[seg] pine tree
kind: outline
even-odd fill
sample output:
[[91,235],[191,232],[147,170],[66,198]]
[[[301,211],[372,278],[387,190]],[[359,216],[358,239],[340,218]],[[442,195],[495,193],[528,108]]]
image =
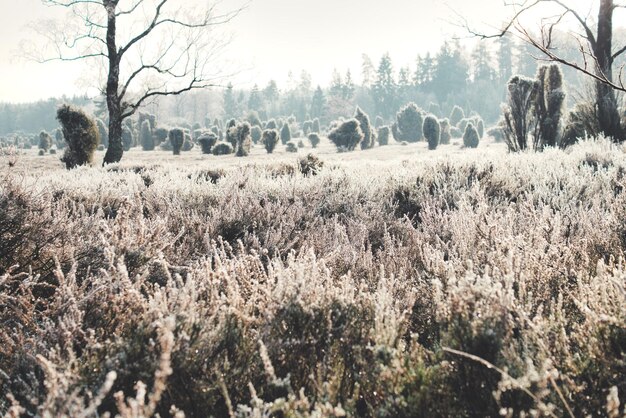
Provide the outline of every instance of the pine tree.
[[259,112],[258,111],[262,110],[263,106],[263,103],[261,95],[257,84],[255,84],[252,89],[248,100],[248,109]]
[[393,113],[396,105],[396,98],[397,86],[393,74],[393,67],[391,59],[388,53],[387,53],[382,56],[379,64],[375,83],[372,89],[372,94],[376,110],[377,113],[386,117],[390,117]]
[[312,117],[317,118],[322,117],[326,103],[326,99],[324,94],[320,86],[318,85],[313,95],[311,102],[311,108],[310,113]]
[[226,118],[231,118],[237,116],[237,110],[238,106],[234,96],[233,86],[232,83],[229,83],[224,93],[223,100],[223,106],[224,114]]

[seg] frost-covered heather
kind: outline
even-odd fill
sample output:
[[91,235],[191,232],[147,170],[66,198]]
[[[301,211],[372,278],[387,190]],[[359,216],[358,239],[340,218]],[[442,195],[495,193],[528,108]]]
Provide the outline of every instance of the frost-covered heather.
[[403,156],[382,161],[328,158],[317,175],[301,175],[296,156],[235,165],[210,155],[191,164],[130,164],[106,168],[24,169],[24,156],[1,156],[0,193],[0,413],[9,415],[94,416],[107,412],[124,416],[292,416],[404,416],[427,417],[527,416],[622,417],[626,396],[626,267],[622,261],[626,247],[626,153],[604,141],[583,143],[565,152],[552,149],[540,154],[505,154],[501,149],[454,152],[445,144],[436,151],[408,154],[416,145],[380,148]]

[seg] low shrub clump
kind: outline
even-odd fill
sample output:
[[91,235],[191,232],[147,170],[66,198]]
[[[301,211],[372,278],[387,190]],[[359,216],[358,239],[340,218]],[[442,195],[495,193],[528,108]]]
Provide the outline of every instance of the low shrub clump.
[[180,155],[185,139],[184,131],[180,128],[174,128],[169,131],[169,137],[170,143],[172,147],[173,153],[175,155]]
[[200,136],[198,140],[199,143],[203,154],[211,154],[212,149],[215,144],[217,143],[218,139],[218,137],[212,132],[208,133],[206,133]]
[[232,145],[230,143],[226,142],[219,142],[213,147],[212,151],[213,155],[226,155],[234,153],[234,149]]
[[356,119],[351,119],[341,123],[339,126],[332,130],[328,136],[331,142],[333,142],[339,151],[352,151],[360,144],[364,137],[364,135],[360,127],[360,122]]
[[262,135],[262,141],[265,148],[268,154],[271,154],[280,140],[279,132],[275,129],[266,129]]
[[312,147],[313,148],[317,148],[317,147],[321,141],[318,133],[311,133],[308,135],[308,139]]
[[94,154],[99,142],[99,134],[94,120],[87,115],[81,110],[68,105],[62,105],[57,112],[57,119],[61,123],[63,135],[66,143],[65,153],[60,160],[65,163],[67,169],[92,163]]

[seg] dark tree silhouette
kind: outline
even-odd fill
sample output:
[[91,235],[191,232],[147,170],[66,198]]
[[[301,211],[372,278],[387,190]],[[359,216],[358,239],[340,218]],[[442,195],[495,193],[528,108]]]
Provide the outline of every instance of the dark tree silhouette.
[[[623,68],[616,77],[613,73],[613,64],[618,57],[626,52],[626,44],[613,48],[613,22],[617,9],[626,9],[626,3],[613,0],[600,0],[597,11],[597,18],[593,23],[589,21],[587,15],[559,0],[505,0],[504,4],[516,11],[500,31],[490,34],[482,33],[471,28],[466,20],[463,24],[470,33],[481,38],[490,38],[501,37],[510,32],[516,32],[524,40],[541,52],[547,60],[559,63],[581,72],[595,81],[595,105],[597,109],[599,127],[601,132],[617,141],[626,141],[626,128],[621,126],[616,95],[616,91],[626,92],[623,76]],[[567,18],[571,18],[579,27],[582,33],[578,39],[579,45],[580,59],[576,61],[566,58],[562,55],[553,35],[555,31]],[[540,35],[534,35],[520,23],[520,19],[526,12],[546,6],[554,6],[560,11],[557,15],[542,19]]]
[[[228,23],[242,10],[238,9],[220,14],[214,4],[201,7],[191,7],[187,2],[179,0],[135,0],[123,2],[119,0],[41,0],[46,5],[68,8],[70,19],[58,28],[42,27],[40,32],[49,41],[53,51],[50,55],[30,54],[40,62],[57,60],[72,61],[95,59],[98,65],[106,69],[106,84],[102,91],[105,96],[109,119],[109,144],[103,163],[114,163],[120,161],[123,155],[122,132],[122,121],[134,114],[143,104],[159,96],[179,95],[184,92],[214,85],[217,78],[214,60],[229,40],[221,36],[213,36],[213,27]],[[144,22],[140,28],[137,22]]]

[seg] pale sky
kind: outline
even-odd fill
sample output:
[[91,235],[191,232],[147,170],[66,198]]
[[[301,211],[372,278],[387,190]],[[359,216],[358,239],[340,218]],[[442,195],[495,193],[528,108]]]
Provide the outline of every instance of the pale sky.
[[[234,37],[224,57],[239,73],[230,80],[237,86],[248,87],[255,83],[262,87],[271,79],[275,79],[281,88],[285,87],[289,70],[297,79],[304,68],[312,75],[313,86],[328,84],[334,67],[343,74],[349,67],[355,79],[360,81],[361,54],[367,53],[376,65],[382,54],[389,51],[396,69],[407,64],[413,68],[417,53],[435,52],[444,40],[463,31],[449,23],[456,20],[452,10],[461,14],[477,26],[487,23],[497,26],[512,12],[502,6],[501,0],[251,0],[250,4],[228,28]],[[43,6],[40,0],[0,0],[0,78],[0,101],[31,101],[54,96],[93,93],[96,85],[92,71],[81,62],[40,64],[20,57],[20,42],[35,37],[27,27],[41,19],[64,18],[64,9]],[[583,11],[594,10],[597,0],[565,0]],[[227,8],[236,0],[223,0],[223,7]],[[185,5],[190,0],[173,0]]]

